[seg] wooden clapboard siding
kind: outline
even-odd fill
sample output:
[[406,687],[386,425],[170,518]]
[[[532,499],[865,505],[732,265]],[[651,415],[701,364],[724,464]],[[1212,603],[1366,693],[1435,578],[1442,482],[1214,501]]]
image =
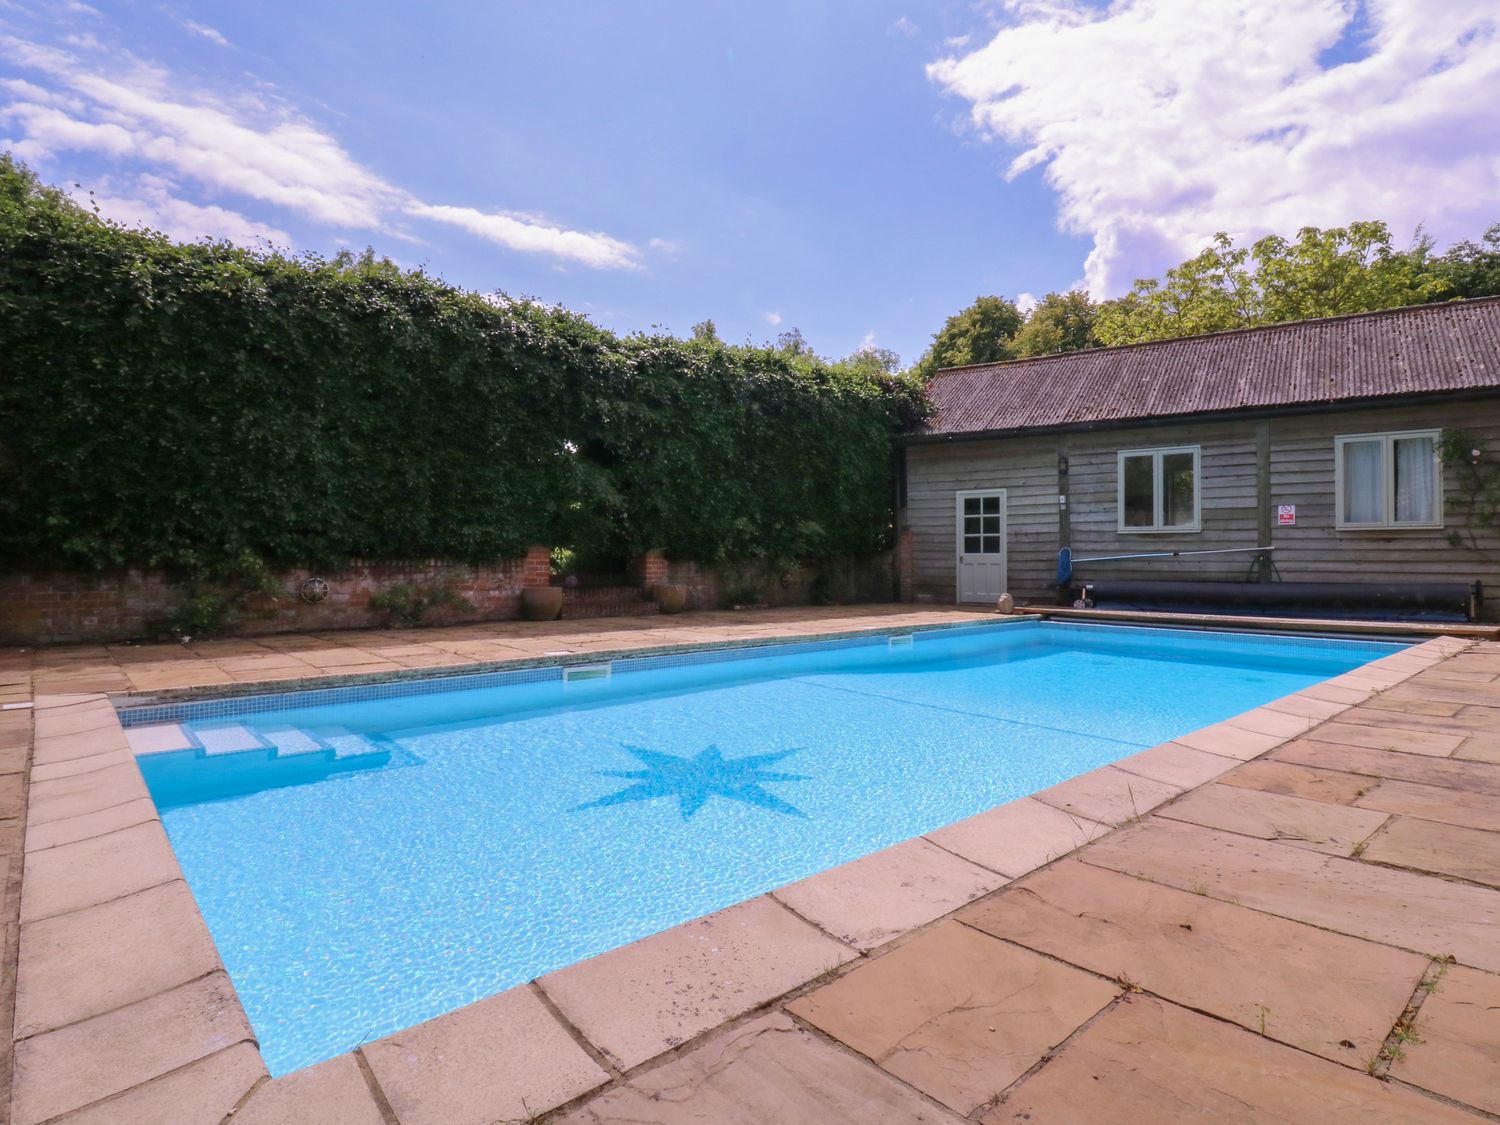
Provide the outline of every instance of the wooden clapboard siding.
[[1046,597],[1055,569],[1058,530],[1057,441],[1047,437],[1024,437],[995,442],[913,446],[908,450],[906,526],[913,533],[915,594],[952,602],[956,595],[956,540],[955,491],[1002,487],[1007,493],[1009,585],[1017,597]]
[[[908,450],[905,525],[913,534],[915,594],[951,601],[955,585],[954,491],[999,486],[1008,490],[1010,588],[1020,600],[1053,601],[1057,549],[1066,543],[1078,556],[1169,550],[1253,548],[1268,536],[1280,574],[1287,581],[1485,581],[1500,602],[1500,534],[1480,534],[1478,550],[1449,543],[1450,532],[1466,530],[1457,474],[1445,473],[1445,528],[1432,530],[1339,531],[1335,528],[1334,437],[1354,433],[1457,428],[1473,433],[1488,455],[1500,460],[1500,396],[1477,400],[1392,406],[1154,426],[1133,425],[1087,431],[1050,431],[979,441],[911,445]],[[1120,533],[1117,528],[1117,455],[1120,450],[1193,444],[1201,446],[1201,531],[1192,534]],[[1197,578],[1236,580],[1245,577],[1251,554],[1077,565],[1078,579]],[[1267,514],[1278,504],[1296,504],[1296,526],[1280,527]],[[1258,431],[1266,434],[1269,463],[1265,480],[1259,476]],[[1065,519],[1059,520],[1058,493],[1069,496]],[[1058,456],[1066,455],[1069,473],[1059,476]]]
[[1463,497],[1456,473],[1444,472],[1444,528],[1423,530],[1341,531],[1335,529],[1334,438],[1339,435],[1426,429],[1463,429],[1471,434],[1490,457],[1500,457],[1500,398],[1460,403],[1435,404],[1279,418],[1271,424],[1271,479],[1273,504],[1297,504],[1297,526],[1273,528],[1277,565],[1285,579],[1311,581],[1484,581],[1495,596],[1500,596],[1500,538],[1491,531],[1477,536],[1479,550],[1449,544],[1451,532],[1467,533]]

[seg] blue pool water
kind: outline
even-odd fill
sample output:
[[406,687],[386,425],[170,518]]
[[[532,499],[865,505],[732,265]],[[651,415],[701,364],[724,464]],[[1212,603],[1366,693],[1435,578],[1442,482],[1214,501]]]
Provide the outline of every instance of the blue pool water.
[[275,1075],[299,1068],[573,962],[1000,804],[1360,665],[1397,647],[1381,643],[1210,634],[1031,622],[918,634],[914,642],[796,645],[774,655],[664,658],[619,663],[613,676],[559,682],[557,669],[528,674],[535,681],[465,689],[460,678],[413,693],[349,702],[347,690],[186,707],[180,718],[198,748],[139,758],[179,859]]

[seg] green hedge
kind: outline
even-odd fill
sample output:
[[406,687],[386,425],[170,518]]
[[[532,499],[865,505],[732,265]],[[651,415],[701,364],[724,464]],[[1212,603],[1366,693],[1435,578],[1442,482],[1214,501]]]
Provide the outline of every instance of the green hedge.
[[422,557],[477,561],[513,556],[532,543],[577,545],[597,554],[663,547],[683,559],[828,557],[877,549],[889,536],[894,435],[921,409],[920,390],[900,379],[769,350],[666,337],[616,337],[580,317],[527,302],[493,302],[373,258],[295,258],[209,243],[185,245],[102,221],[0,157],[0,527],[0,563],[13,569],[153,567],[208,575],[252,556],[270,565]]

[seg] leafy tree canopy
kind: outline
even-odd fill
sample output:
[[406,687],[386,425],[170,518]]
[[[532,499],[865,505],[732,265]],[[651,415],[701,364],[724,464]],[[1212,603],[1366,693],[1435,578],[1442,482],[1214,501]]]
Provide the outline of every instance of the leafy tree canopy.
[[1164,279],[1141,279],[1126,296],[1101,304],[1094,330],[1100,342],[1110,346],[1423,303],[1450,295],[1450,288],[1434,269],[1430,240],[1420,236],[1408,250],[1393,249],[1387,224],[1370,220],[1339,228],[1304,227],[1292,241],[1272,234],[1247,247],[1236,246],[1230,236],[1222,232],[1198,255],[1168,271]]
[[893,375],[901,369],[900,356],[891,349],[879,348],[871,345],[860,348],[839,362],[841,366],[868,373]]
[[1031,357],[1079,350],[1099,346],[1093,330],[1099,308],[1086,291],[1077,289],[1062,293],[1049,293],[1033,308],[1012,342],[1012,353],[1017,357]]
[[1479,241],[1465,240],[1435,256],[1431,240],[1419,232],[1409,248],[1396,248],[1385,222],[1363,221],[1336,228],[1305,227],[1292,239],[1272,235],[1244,247],[1222,232],[1202,252],[1167,271],[1162,279],[1140,279],[1125,296],[1097,303],[1083,290],[1047,294],[1021,322],[1013,304],[991,296],[949,318],[912,374],[925,378],[941,367],[1051,354],[1107,345],[1126,344],[1446,300],[1500,295],[1500,223],[1490,227]]
[[1500,222],[1487,228],[1480,243],[1467,240],[1456,244],[1433,262],[1434,271],[1447,285],[1452,295],[1461,298],[1471,298],[1500,295]]
[[1023,322],[1023,316],[1013,301],[1001,296],[980,296],[970,306],[947,319],[927,352],[917,363],[914,372],[924,378],[941,368],[996,361],[1011,358],[1011,343]]

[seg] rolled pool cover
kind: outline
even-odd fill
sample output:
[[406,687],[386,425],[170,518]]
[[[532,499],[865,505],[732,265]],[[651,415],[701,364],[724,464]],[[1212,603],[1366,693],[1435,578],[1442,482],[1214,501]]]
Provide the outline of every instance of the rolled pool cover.
[[1157,602],[1209,604],[1228,610],[1236,606],[1305,608],[1320,607],[1343,611],[1365,609],[1383,612],[1401,611],[1454,613],[1471,620],[1483,598],[1482,583],[1251,582],[1144,580],[1111,580],[1085,583],[1082,588],[1082,597],[1093,604]]

